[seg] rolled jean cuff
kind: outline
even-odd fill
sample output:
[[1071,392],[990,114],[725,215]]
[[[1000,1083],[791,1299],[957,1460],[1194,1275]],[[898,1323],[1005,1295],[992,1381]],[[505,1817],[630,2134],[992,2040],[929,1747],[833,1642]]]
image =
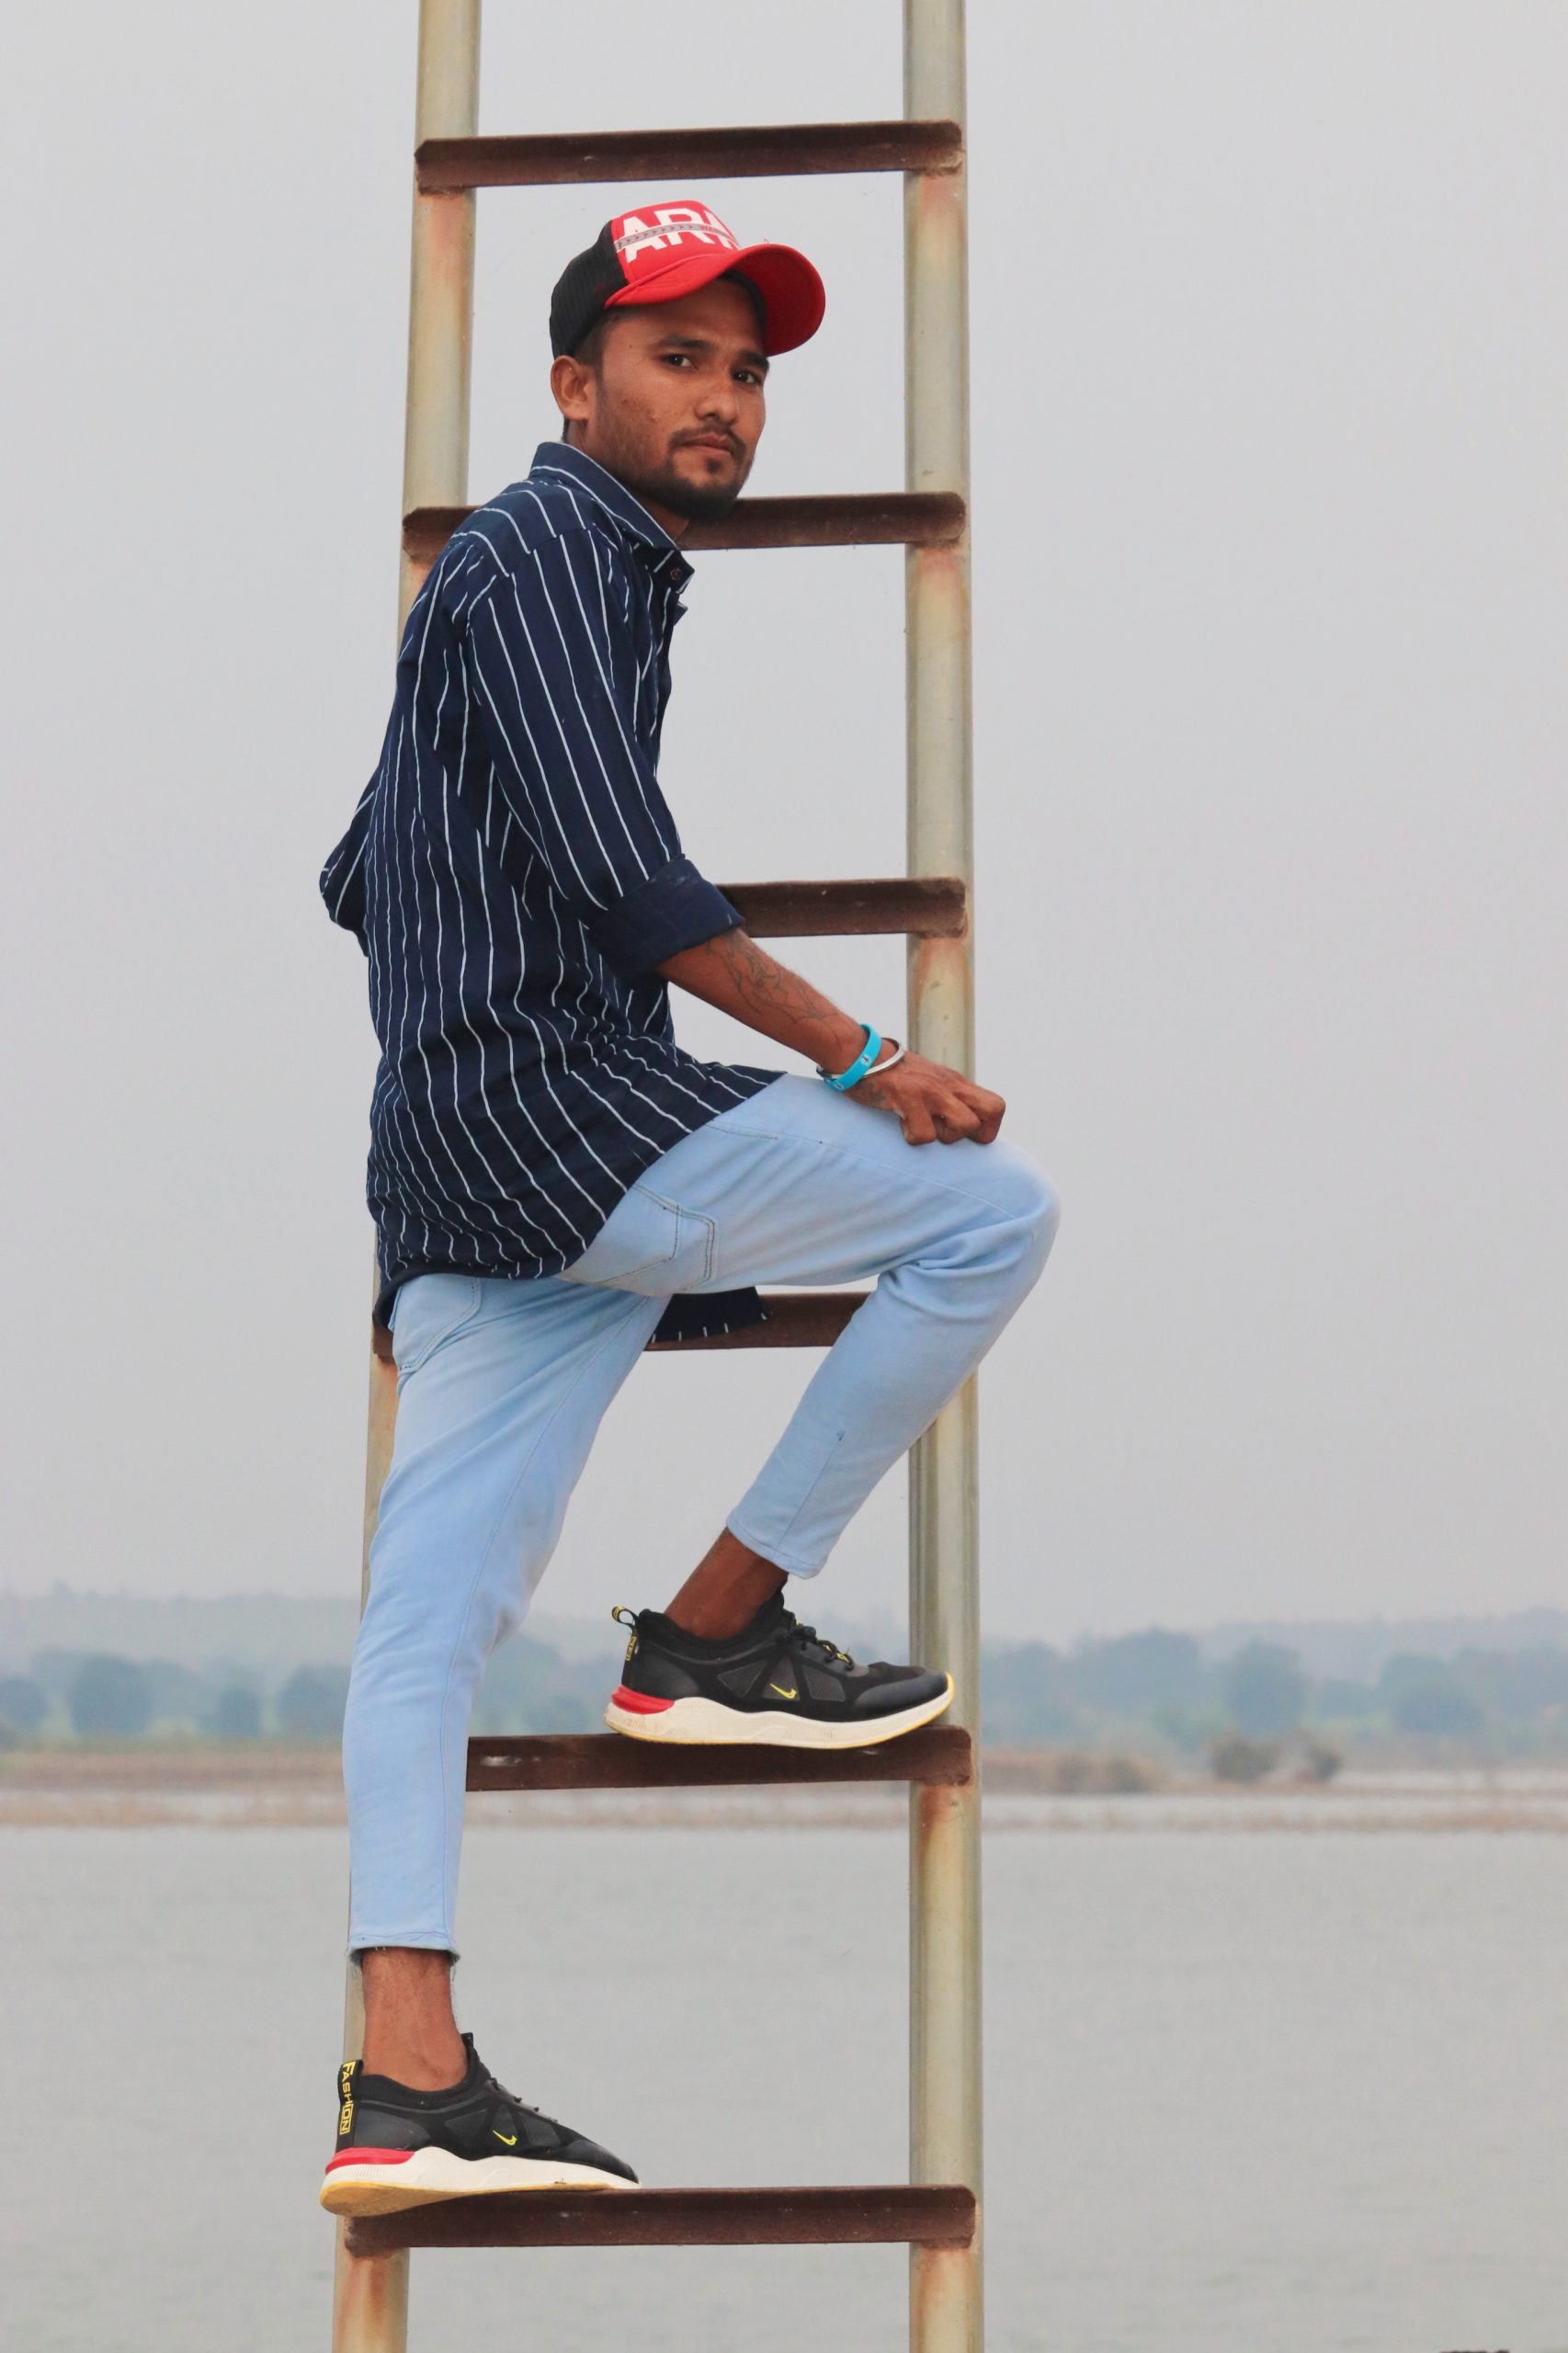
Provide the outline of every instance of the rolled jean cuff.
[[440,1951],[449,1954],[454,1962],[460,1957],[450,1935],[444,1932],[397,1930],[384,1933],[351,1931],[346,1949],[346,1957],[351,1961],[361,1956],[367,1950],[384,1948]]
[[588,927],[588,941],[621,978],[633,981],[653,971],[674,955],[743,925],[740,911],[683,856],[667,862],[608,908]]
[[788,1546],[769,1540],[763,1530],[757,1529],[749,1532],[740,1522],[739,1514],[732,1514],[725,1522],[726,1528],[739,1541],[790,1575],[801,1578],[814,1577],[824,1566],[828,1554],[825,1551],[820,1558],[812,1559],[791,1552]]

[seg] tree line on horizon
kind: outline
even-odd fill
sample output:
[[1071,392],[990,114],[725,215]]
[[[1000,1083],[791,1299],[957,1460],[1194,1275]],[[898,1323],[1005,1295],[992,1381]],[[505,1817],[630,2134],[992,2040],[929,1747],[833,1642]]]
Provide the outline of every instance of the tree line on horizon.
[[1371,1679],[1310,1676],[1290,1645],[1255,1641],[1216,1662],[1191,1635],[1154,1629],[1062,1652],[1037,1642],[989,1652],[983,1696],[987,1739],[999,1743],[1036,1740],[1087,1746],[1142,1728],[1176,1755],[1195,1755],[1233,1732],[1260,1743],[1312,1733],[1352,1752],[1412,1743],[1441,1743],[1509,1756],[1568,1755],[1568,1647],[1546,1643],[1512,1650],[1467,1648],[1449,1660],[1417,1652],[1395,1653]]
[[[1230,1734],[1265,1745],[1312,1734],[1351,1753],[1412,1742],[1515,1756],[1568,1755],[1568,1647],[1546,1643],[1515,1651],[1470,1649],[1449,1660],[1414,1652],[1392,1655],[1374,1680],[1310,1677],[1290,1646],[1255,1641],[1220,1662],[1208,1659],[1195,1636],[1156,1629],[1061,1651],[1040,1642],[992,1645],[983,1655],[983,1709],[986,1738],[994,1745],[1103,1748],[1136,1743],[1178,1757],[1199,1755]],[[0,1675],[0,1744],[54,1737],[134,1739],[169,1733],[228,1740],[335,1740],[340,1730],[347,1683],[347,1665],[302,1664],[273,1687],[243,1666],[198,1669],[171,1661],[58,1649],[35,1653],[28,1672]],[[472,1721],[477,1732],[596,1730],[616,1670],[613,1656],[569,1659],[549,1643],[523,1634],[492,1658]]]

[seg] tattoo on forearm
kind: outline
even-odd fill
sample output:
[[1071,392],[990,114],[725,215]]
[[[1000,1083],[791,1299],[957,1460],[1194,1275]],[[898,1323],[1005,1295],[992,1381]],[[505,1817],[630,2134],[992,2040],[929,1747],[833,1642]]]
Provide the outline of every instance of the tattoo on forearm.
[[708,944],[722,966],[733,994],[733,1008],[744,1020],[757,1017],[752,1026],[769,1029],[778,1025],[830,1022],[838,1017],[838,1009],[808,982],[762,951],[744,928],[730,930]]

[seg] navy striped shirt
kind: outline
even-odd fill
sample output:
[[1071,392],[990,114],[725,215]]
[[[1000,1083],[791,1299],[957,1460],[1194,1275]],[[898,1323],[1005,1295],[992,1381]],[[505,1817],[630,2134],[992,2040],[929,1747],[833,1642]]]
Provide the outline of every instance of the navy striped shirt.
[[[631,1184],[681,1137],[770,1083],[776,1071],[699,1062],[676,1046],[660,962],[740,923],[739,912],[685,857],[655,773],[669,686],[668,645],[691,568],[669,536],[614,476],[571,445],[541,446],[529,474],[469,517],[449,542],[411,610],[400,650],[394,700],[378,767],[320,881],[328,910],[364,947],[381,1058],[372,1097],[368,1194],[378,1233],[382,1320],[398,1284],[427,1270],[529,1278],[557,1274],[584,1252]],[[754,1293],[700,1309],[687,1331],[756,1320]]]

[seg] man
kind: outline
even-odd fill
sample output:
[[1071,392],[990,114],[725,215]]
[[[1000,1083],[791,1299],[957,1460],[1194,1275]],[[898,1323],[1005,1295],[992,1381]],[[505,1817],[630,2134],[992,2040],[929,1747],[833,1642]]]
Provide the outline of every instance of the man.
[[[338,2144],[321,2197],[332,2211],[366,2213],[478,2190],[631,2182],[625,2164],[503,2090],[454,2023],[449,1980],[470,1706],[488,1653],[520,1624],[604,1412],[651,1338],[756,1321],[757,1283],[877,1283],[815,1373],[780,1441],[673,1600],[638,1613],[607,1722],[633,1738],[846,1746],[895,1736],[939,1714],[952,1689],[943,1671],[856,1662],[783,1607],[785,1579],[814,1575],[852,1513],[971,1371],[1040,1273],[1055,1229],[1056,1199],[1033,1163],[999,1140],[1001,1097],[879,1036],[754,944],[734,908],[685,856],[656,775],[670,638],[689,570],[677,544],[693,519],[727,514],[746,481],[762,429],[767,361],[813,335],[825,301],[812,265],[787,246],[741,246],[709,208],[687,200],[613,220],[562,275],[551,301],[552,384],[565,435],[452,537],[409,615],[381,764],[322,880],[329,909],[365,948],[381,1061],[373,1096],[369,1184],[401,1402],[344,1727],[352,1863],[350,1948],[363,1961],[364,2061],[342,2070]],[[666,984],[672,981],[817,1065],[818,1078],[696,1061],[674,1044]]]

